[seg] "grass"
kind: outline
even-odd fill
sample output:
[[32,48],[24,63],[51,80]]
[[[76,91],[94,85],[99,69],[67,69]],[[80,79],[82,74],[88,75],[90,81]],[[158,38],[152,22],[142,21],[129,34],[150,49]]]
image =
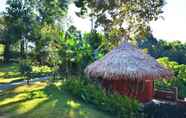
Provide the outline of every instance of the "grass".
[[58,88],[58,84],[48,86],[46,83],[42,82],[43,83],[39,82],[34,84],[28,86],[28,85],[17,87],[14,89],[8,90],[3,92],[0,96],[0,114],[1,114],[6,118],[6,117],[13,118],[111,118],[111,117],[102,112],[101,112],[97,110],[93,107],[89,105],[83,103],[72,98]]
[[[39,82],[29,85],[18,86],[18,87],[1,92],[0,93],[0,118],[111,118],[111,117],[91,106],[76,100],[60,90],[59,83],[54,84],[49,86],[46,82]],[[16,64],[11,64],[7,65],[0,65],[0,84],[5,84],[17,81],[23,80],[23,78],[18,71],[18,65]],[[33,73],[41,75],[41,74],[45,75],[46,73],[50,73],[54,70],[46,66],[33,66]]]
[[23,78],[18,71],[18,66],[15,64],[3,64],[5,65],[0,65],[0,84],[5,84],[18,81],[23,80]]
[[[0,65],[0,84],[6,84],[19,81],[23,80],[24,78],[18,71],[18,64],[3,64],[5,65]],[[45,66],[34,66],[32,67],[33,69],[33,76],[36,77],[41,76],[45,76],[53,71],[52,68]]]

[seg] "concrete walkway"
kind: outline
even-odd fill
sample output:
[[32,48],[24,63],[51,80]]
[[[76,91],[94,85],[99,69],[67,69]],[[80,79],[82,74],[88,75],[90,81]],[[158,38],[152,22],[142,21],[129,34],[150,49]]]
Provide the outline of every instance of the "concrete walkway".
[[[24,85],[27,84],[26,80],[23,80],[21,81],[8,84],[0,84],[0,92],[2,92],[4,90],[10,89],[20,85]],[[31,79],[30,81],[31,83],[41,81],[47,80],[52,76],[46,76],[44,77],[38,77],[34,79]]]

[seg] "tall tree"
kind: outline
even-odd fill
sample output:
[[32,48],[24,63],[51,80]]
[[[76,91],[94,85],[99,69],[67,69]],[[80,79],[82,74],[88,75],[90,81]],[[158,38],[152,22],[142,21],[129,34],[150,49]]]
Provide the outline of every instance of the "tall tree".
[[[0,44],[4,44],[5,46],[5,48],[4,53],[5,51],[4,56],[4,61],[5,59],[8,60],[10,59],[8,57],[10,56],[8,55],[9,49],[9,45],[6,43],[5,38],[5,34],[4,34],[6,30],[5,26],[6,28],[6,25],[5,20],[3,16],[1,16],[0,19]],[[7,47],[7,45],[8,45],[8,46]]]
[[[41,45],[37,43],[43,42],[39,40],[43,38],[41,38],[41,32],[42,28],[48,25],[52,25],[52,28],[55,24],[55,21],[59,20],[64,16],[67,11],[69,1],[67,0],[49,0],[51,1],[45,0],[8,0],[7,3],[7,7],[5,13],[4,11],[4,15],[6,23],[6,31],[5,29],[6,43],[7,51],[4,52],[8,52],[10,45],[15,42],[20,42],[20,47],[21,57],[25,58],[25,48],[26,42],[30,41],[35,42],[36,46]],[[10,53],[6,53],[4,54],[8,54]]]
[[162,8],[164,4],[164,0],[77,0],[75,3],[77,7],[81,8],[80,12],[76,14],[81,15],[89,14],[91,17],[94,16],[96,21],[95,22],[96,26],[101,26],[105,29],[103,30],[107,33],[111,32],[112,36],[126,36],[130,39],[135,39],[140,36],[144,36],[146,32],[150,31],[149,22],[153,20],[157,20],[162,12]]
[[[35,0],[37,1],[35,6],[35,10],[36,10],[38,14],[37,15],[37,24],[36,32],[33,32],[33,33],[38,34],[34,36],[37,36],[32,38],[36,40],[35,41],[36,49],[35,47],[36,52],[35,52],[37,60],[39,60],[40,63],[42,63],[40,58],[44,56],[42,54],[50,56],[49,55],[51,54],[45,54],[42,52],[48,53],[53,52],[51,49],[54,49],[55,51],[55,48],[51,48],[50,47],[57,41],[54,40],[57,40],[57,35],[55,36],[52,34],[57,34],[58,32],[59,26],[56,25],[56,23],[61,21],[66,14],[68,9],[69,0],[49,0],[51,1],[45,0]],[[47,32],[43,31],[43,29],[47,29]],[[47,47],[50,48],[49,52],[48,49],[45,48]],[[47,33],[46,37],[45,34],[45,33]],[[46,56],[45,58],[47,58]]]
[[35,6],[36,10],[39,14],[38,15],[39,20],[41,23],[54,24],[56,20],[61,20],[62,17],[66,15],[68,7],[69,1],[70,0],[35,0],[36,4]]
[[[8,46],[11,45],[11,44],[19,41],[20,43],[20,47],[21,57],[24,57],[25,55],[25,42],[29,36],[32,29],[32,23],[34,19],[34,16],[33,7],[31,3],[31,1],[27,0],[8,0],[7,3],[8,6],[7,7],[5,13],[4,11],[4,15],[6,23],[5,37],[6,41],[7,51],[8,51]],[[6,54],[10,53],[8,52],[7,53],[5,49],[5,54]]]
[[0,16],[0,43],[4,43],[4,36],[3,33],[4,35],[5,25],[5,21],[3,16]]

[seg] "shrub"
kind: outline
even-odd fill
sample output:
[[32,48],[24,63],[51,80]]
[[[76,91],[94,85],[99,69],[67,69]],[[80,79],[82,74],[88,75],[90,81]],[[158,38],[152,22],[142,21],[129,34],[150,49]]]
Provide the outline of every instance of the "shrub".
[[170,80],[156,81],[155,82],[155,87],[159,89],[167,89],[167,88],[169,89],[175,86],[178,87],[179,91],[179,97],[186,97],[186,65],[182,64],[178,64],[178,63],[174,61],[170,61],[167,57],[162,57],[164,58],[160,58],[159,57],[158,62],[161,64],[173,71],[175,76]]
[[[90,63],[100,58],[113,47],[111,43],[108,43],[105,36],[101,34],[96,32],[86,33],[82,35],[79,31],[74,30],[74,32],[69,31],[65,33],[62,33],[61,31],[61,37],[59,41],[60,43],[59,55],[61,59],[61,63],[60,68],[61,66],[61,71],[63,71],[63,73],[77,74],[82,73],[85,67]],[[73,34],[75,33],[76,35]]]
[[132,99],[127,98],[129,97],[119,95],[117,94],[106,94],[105,90],[100,87],[96,85],[81,79],[68,79],[70,80],[65,80],[63,86],[62,84],[62,89],[69,92],[71,95],[87,103],[93,104],[95,106],[99,109],[103,111],[111,113],[113,115],[117,115],[117,117],[122,118],[133,118],[140,117],[138,112],[139,108],[139,104],[136,100]]
[[32,68],[34,73],[50,73],[54,71],[54,69],[50,67],[45,65],[46,66],[33,66]]
[[32,66],[26,61],[22,61],[19,66],[19,71],[24,77],[27,81],[27,84],[29,84],[31,78],[32,72]]

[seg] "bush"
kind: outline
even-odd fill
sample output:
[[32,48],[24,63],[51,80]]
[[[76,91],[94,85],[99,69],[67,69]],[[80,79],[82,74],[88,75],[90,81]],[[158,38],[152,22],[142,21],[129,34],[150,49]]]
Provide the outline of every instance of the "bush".
[[24,77],[27,81],[27,83],[28,85],[31,78],[32,72],[32,67],[28,62],[23,60],[20,64],[19,67],[19,71]]
[[62,89],[69,92],[71,95],[79,99],[85,101],[83,102],[89,103],[94,105],[99,109],[103,111],[111,113],[113,115],[117,115],[117,117],[122,118],[133,118],[140,117],[138,112],[139,108],[139,104],[136,100],[132,99],[127,98],[129,97],[119,95],[117,94],[106,94],[105,90],[104,90],[100,87],[94,84],[92,84],[84,80],[80,79],[68,79],[70,80],[65,80],[63,86],[62,84]]
[[[60,43],[59,56],[61,59],[61,63],[60,68],[61,66],[61,71],[63,71],[63,73],[72,74],[76,74],[83,73],[84,68],[90,63],[102,57],[103,57],[103,55],[111,49],[111,43],[108,43],[104,35],[101,34],[96,32],[86,33],[82,35],[82,34],[77,31],[75,31],[70,34],[61,33]],[[79,35],[74,35],[74,33],[77,34]]]
[[159,89],[169,89],[175,86],[178,87],[179,91],[179,97],[186,97],[186,65],[182,64],[178,64],[178,63],[174,61],[170,61],[167,57],[162,57],[164,58],[160,58],[159,57],[158,62],[168,68],[174,72],[174,76],[171,80],[155,81],[155,87]]
[[55,70],[53,68],[45,65],[46,66],[33,66],[33,68],[32,68],[34,73],[51,73]]

